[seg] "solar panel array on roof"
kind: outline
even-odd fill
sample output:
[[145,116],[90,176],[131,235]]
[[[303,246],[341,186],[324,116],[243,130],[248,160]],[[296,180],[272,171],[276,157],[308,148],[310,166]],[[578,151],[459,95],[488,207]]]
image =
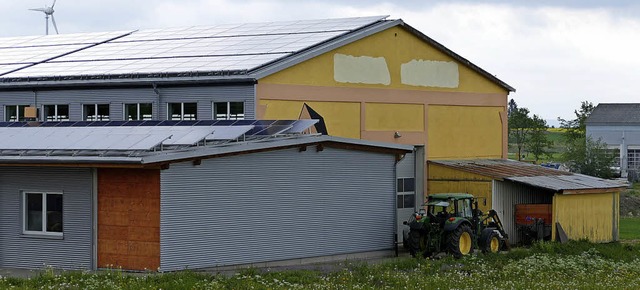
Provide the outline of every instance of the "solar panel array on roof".
[[[118,34],[80,34],[64,36],[48,36],[11,39],[0,44],[0,77],[10,78],[97,75],[112,75],[158,73],[233,71],[247,71],[346,33],[386,18],[386,16],[351,18],[244,24],[238,24],[136,31],[125,36],[96,45],[93,44],[112,38]],[[8,65],[38,63],[10,73],[15,68]]]

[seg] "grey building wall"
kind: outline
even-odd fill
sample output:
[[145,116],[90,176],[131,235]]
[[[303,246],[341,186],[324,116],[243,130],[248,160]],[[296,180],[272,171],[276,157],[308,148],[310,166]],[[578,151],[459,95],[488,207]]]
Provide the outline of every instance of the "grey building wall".
[[[619,149],[620,171],[622,177],[627,177],[628,173],[630,169],[634,170],[638,165],[638,160],[634,157],[631,161],[628,151],[631,148],[636,149],[640,149],[640,126],[606,126],[600,125],[596,126],[592,125],[587,125],[586,132],[587,136],[591,136],[595,140],[600,140],[611,147],[615,147]],[[632,164],[630,165],[630,160]]]
[[515,216],[515,204],[551,204],[553,199],[553,192],[548,190],[541,189],[508,181],[498,181],[494,180],[492,192],[492,207],[497,213],[503,224],[505,230],[509,237],[509,242],[513,244],[517,243],[521,240],[516,231]]
[[[40,269],[46,266],[65,269],[90,269],[92,260],[92,175],[90,169],[57,168],[17,167],[0,167],[0,267]],[[23,212],[22,191],[42,191],[63,192],[63,239],[30,237],[22,234]]]
[[395,215],[395,161],[393,155],[328,148],[317,153],[315,146],[301,152],[297,148],[204,160],[201,165],[194,165],[190,162],[172,164],[170,168],[161,172],[161,270],[165,271],[219,266],[389,249],[393,248]]
[[[414,196],[414,207],[410,208],[397,208],[397,242],[403,242],[403,233],[406,229],[408,233],[408,226],[403,225],[403,221],[406,221],[416,210],[416,206],[420,206],[422,203],[422,198],[418,198],[416,195],[416,191],[411,192],[397,192],[397,194],[408,194],[412,193]],[[417,182],[418,178],[416,176],[416,153],[407,153],[404,158],[397,163],[397,179],[406,178],[414,178]],[[415,188],[418,189],[416,184]]]
[[236,85],[218,86],[158,87],[155,92],[153,87],[129,88],[78,89],[25,91],[0,91],[0,121],[5,121],[5,105],[31,105],[42,109],[42,105],[55,104],[69,104],[69,113],[71,121],[80,121],[83,117],[83,104],[110,104],[110,120],[123,120],[124,103],[153,103],[153,117],[157,120],[166,120],[167,112],[167,102],[198,102],[198,120],[212,120],[212,103],[223,101],[245,102],[245,119],[255,119],[255,90],[252,84],[240,84]]

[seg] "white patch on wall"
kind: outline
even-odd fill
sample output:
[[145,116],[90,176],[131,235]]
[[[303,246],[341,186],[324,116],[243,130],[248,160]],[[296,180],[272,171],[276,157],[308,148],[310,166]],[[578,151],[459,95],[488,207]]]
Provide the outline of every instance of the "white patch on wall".
[[401,82],[406,85],[432,87],[455,88],[459,87],[459,75],[458,66],[455,62],[423,60],[415,60],[415,59],[401,65]]
[[334,80],[338,82],[345,83],[381,84],[386,85],[390,85],[390,73],[386,61],[384,57],[357,56],[353,56],[341,54],[334,54]]

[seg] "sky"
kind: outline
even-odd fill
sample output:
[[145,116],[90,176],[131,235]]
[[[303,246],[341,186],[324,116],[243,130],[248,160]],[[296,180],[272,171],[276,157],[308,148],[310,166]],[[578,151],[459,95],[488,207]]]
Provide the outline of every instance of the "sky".
[[[609,1],[581,0],[566,1],[542,0],[503,1],[495,0],[413,0],[393,1],[371,0],[342,1],[336,0],[313,1],[303,0],[110,0],[57,0],[54,16],[60,33],[92,32],[223,24],[388,15],[390,19],[400,19],[481,67],[516,89],[509,97],[514,99],[520,107],[524,107],[548,121],[549,125],[558,125],[557,118],[572,119],[582,100],[594,103],[631,102],[640,103],[640,96],[633,87],[640,77],[640,1],[630,0]],[[53,0],[2,0],[0,7],[0,37],[36,35],[44,34],[45,28],[44,13],[29,10],[51,4]]]

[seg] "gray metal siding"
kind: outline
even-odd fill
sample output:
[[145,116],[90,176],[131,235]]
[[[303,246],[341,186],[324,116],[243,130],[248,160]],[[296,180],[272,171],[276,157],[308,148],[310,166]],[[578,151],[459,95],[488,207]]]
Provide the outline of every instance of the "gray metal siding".
[[197,167],[190,162],[174,164],[169,169],[161,171],[161,269],[165,271],[250,263],[389,249],[393,247],[395,204],[395,182],[394,155],[326,148],[319,153],[314,146],[300,153],[296,148],[204,160]]
[[[2,167],[0,171],[0,267],[40,269],[46,265],[64,269],[89,269],[92,264],[92,175],[90,169],[21,167]],[[21,191],[40,191],[63,192],[63,221],[64,235],[63,239],[56,239],[27,237],[22,234],[22,224],[23,216]]]
[[[415,160],[415,153],[407,153],[404,158],[397,163],[396,168],[396,172],[397,178],[415,178],[416,181],[417,179],[415,172],[416,165]],[[412,208],[397,208],[397,226],[397,241],[402,243],[403,239],[403,231],[408,230],[407,226],[403,225],[403,222],[407,220],[411,214],[415,213],[416,207]],[[415,200],[416,206],[421,205],[421,198],[416,197]],[[408,192],[397,193],[400,194],[407,194]],[[414,190],[414,197],[416,193]]]
[[154,103],[154,119],[166,120],[167,110],[166,102],[198,102],[198,119],[207,120],[212,118],[212,102],[245,101],[245,119],[255,119],[255,98],[253,85],[236,85],[232,86],[214,86],[158,88],[159,97],[152,87],[144,88],[85,89],[69,90],[43,90],[36,93],[29,91],[14,91],[0,92],[0,103],[2,110],[0,116],[4,121],[4,105],[35,105],[39,108],[46,104],[69,104],[70,120],[75,121],[82,120],[83,104],[110,104],[110,120],[123,120],[123,103]]
[[509,237],[510,243],[514,244],[519,242],[519,238],[516,232],[515,217],[515,204],[552,204],[553,194],[554,192],[507,181],[493,181],[492,207],[498,214]]

